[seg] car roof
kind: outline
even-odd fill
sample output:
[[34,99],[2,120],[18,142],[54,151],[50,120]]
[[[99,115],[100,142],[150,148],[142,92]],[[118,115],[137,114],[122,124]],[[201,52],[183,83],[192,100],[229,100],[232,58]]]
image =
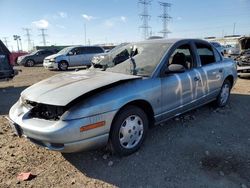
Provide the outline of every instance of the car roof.
[[103,48],[100,46],[96,46],[98,45],[92,46],[86,46],[82,45],[79,45],[75,46],[71,46],[67,48],[71,48],[82,47],[92,47],[90,48],[94,47],[96,47]]
[[137,42],[138,43],[145,43],[152,44],[156,43],[154,44],[161,43],[169,43],[171,44],[182,41],[189,42],[189,41],[202,42],[208,43],[207,41],[200,39],[184,38],[172,38],[170,39],[153,39]]

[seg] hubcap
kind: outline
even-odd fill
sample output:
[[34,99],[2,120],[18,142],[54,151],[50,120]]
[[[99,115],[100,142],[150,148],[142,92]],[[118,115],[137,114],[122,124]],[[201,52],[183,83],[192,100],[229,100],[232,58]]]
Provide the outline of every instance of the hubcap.
[[63,61],[60,65],[60,67],[62,70],[66,70],[67,68],[67,64],[64,62]]
[[33,66],[33,61],[30,60],[27,62],[28,66],[31,66],[29,67]]
[[227,101],[229,96],[230,90],[230,88],[228,84],[225,84],[222,88],[221,92],[220,99],[221,104],[225,104]]
[[121,146],[127,149],[130,149],[134,147],[139,143],[142,138],[143,132],[143,122],[141,118],[139,116],[135,115],[132,115],[130,116],[124,120],[121,126],[119,133],[119,138]]

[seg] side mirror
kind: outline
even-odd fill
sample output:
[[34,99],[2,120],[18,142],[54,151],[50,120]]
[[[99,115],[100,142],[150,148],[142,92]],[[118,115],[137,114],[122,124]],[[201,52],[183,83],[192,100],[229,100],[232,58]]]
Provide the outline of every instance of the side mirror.
[[170,64],[167,68],[166,73],[182,73],[186,71],[184,70],[186,70],[184,66],[179,64]]
[[74,53],[70,51],[68,54],[70,56],[74,55],[72,54]]

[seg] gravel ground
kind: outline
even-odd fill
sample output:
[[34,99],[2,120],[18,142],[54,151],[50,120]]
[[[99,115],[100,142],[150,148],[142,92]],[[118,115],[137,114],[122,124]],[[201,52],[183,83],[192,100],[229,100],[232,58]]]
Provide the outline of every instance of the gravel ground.
[[[19,97],[21,91],[30,85],[43,79],[59,73],[60,72],[44,70],[42,67],[22,68],[22,72],[11,81],[0,83],[0,187],[155,187],[212,188],[245,188],[250,187],[250,78],[239,79],[232,92],[230,104],[224,108],[220,109],[214,109],[210,104],[171,120],[161,125],[151,128],[148,134],[144,145],[138,152],[130,156],[121,158],[111,155],[104,149],[79,153],[69,154],[63,154],[46,150],[36,146],[23,138],[16,137],[12,132],[5,117],[8,113],[9,108],[14,104]],[[30,172],[37,176],[29,181],[17,181],[17,175],[22,172]]]

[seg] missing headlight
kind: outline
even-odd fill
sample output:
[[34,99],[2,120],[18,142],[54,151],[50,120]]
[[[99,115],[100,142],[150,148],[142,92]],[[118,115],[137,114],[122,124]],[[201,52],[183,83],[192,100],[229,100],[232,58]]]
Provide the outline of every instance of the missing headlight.
[[42,119],[51,120],[59,120],[60,118],[66,110],[65,111],[65,107],[61,106],[56,106],[52,105],[42,104],[36,103],[33,108],[32,108],[30,112],[30,116],[33,117]]

